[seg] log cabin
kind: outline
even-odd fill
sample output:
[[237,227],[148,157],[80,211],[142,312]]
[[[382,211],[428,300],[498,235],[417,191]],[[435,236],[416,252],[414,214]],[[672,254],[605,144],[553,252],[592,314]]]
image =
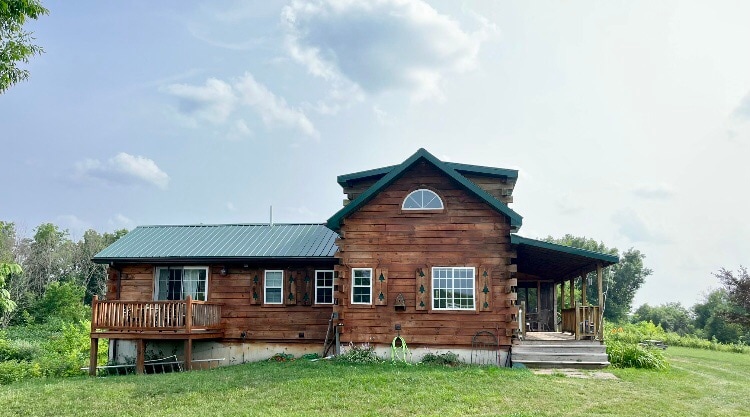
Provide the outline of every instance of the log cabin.
[[[422,148],[400,164],[338,176],[346,198],[343,207],[322,224],[248,224],[139,226],[95,256],[92,261],[109,265],[106,299],[92,301],[91,372],[96,373],[97,339],[109,339],[109,356],[112,363],[133,362],[142,373],[146,356],[176,355],[182,357],[187,368],[201,359],[225,358],[224,365],[263,359],[280,352],[295,354],[315,353],[326,355],[354,345],[368,344],[386,358],[396,340],[406,343],[416,360],[426,353],[454,352],[467,362],[476,360],[479,351],[490,352],[490,364],[510,365],[512,348],[535,332],[556,332],[574,339],[602,340],[602,269],[619,261],[616,256],[583,250],[518,236],[523,218],[510,207],[518,174],[517,170],[444,162]],[[599,298],[593,306],[585,297],[586,275],[596,271]],[[576,299],[574,284],[583,287],[581,299]]]

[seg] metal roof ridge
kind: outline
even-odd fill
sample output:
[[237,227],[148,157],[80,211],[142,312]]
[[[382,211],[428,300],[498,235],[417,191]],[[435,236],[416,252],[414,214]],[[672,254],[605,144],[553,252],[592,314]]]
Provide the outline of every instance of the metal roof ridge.
[[158,228],[181,227],[215,227],[238,226],[266,226],[270,227],[279,226],[306,226],[310,225],[317,226],[326,226],[326,222],[314,223],[304,223],[300,222],[290,223],[280,223],[274,222],[273,225],[266,223],[232,223],[200,224],[164,224],[140,225],[135,228]]

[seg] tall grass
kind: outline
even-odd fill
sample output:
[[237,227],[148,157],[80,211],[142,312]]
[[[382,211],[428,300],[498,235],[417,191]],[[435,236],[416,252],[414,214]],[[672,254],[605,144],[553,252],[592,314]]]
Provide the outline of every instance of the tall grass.
[[693,335],[688,335],[682,336],[673,332],[667,332],[659,325],[654,325],[651,321],[646,322],[644,321],[633,324],[617,324],[605,323],[605,337],[608,344],[612,341],[633,344],[637,344],[645,340],[660,340],[664,342],[669,346],[678,346],[701,349],[727,352],[744,353],[750,353],[750,347],[744,343],[728,344],[719,343],[716,339],[710,340],[703,339]]

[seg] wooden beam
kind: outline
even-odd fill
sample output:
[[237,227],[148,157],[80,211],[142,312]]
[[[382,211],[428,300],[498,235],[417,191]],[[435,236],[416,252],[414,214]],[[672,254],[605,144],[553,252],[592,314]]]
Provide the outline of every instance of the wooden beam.
[[98,338],[91,338],[90,354],[89,373],[90,376],[96,376],[97,368],[98,344]]
[[191,370],[192,366],[192,339],[189,338],[185,340],[185,344],[184,348],[185,352],[185,370],[187,371]]
[[587,289],[586,274],[582,272],[581,277],[581,286],[582,290],[581,297],[581,304],[585,306],[586,304],[587,306],[587,295],[586,297]]
[[603,340],[603,305],[604,301],[603,292],[603,272],[601,263],[597,263],[597,278],[598,294],[599,312],[600,316],[598,322],[599,340]]
[[136,374],[145,374],[145,343],[144,339],[137,339],[136,342],[137,347],[136,352]]
[[574,288],[575,290],[574,282],[575,278],[571,278],[569,288],[570,286],[569,295],[569,308],[574,308],[575,306],[575,301]]
[[565,301],[565,281],[561,281],[560,286],[560,295],[561,309],[562,309],[566,308]]

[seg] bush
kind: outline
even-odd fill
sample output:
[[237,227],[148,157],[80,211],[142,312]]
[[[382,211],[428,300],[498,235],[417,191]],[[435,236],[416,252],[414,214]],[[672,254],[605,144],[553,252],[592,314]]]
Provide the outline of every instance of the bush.
[[285,362],[294,361],[295,359],[294,355],[292,354],[286,353],[280,352],[282,353],[277,353],[275,354],[270,358],[267,360],[274,362]]
[[346,353],[336,356],[335,361],[356,364],[364,364],[379,363],[384,362],[374,353],[374,346],[367,344],[362,344],[361,346],[357,346],[350,342],[349,348]]
[[10,340],[0,339],[0,362],[13,360],[20,361],[31,361],[41,353],[41,347],[26,340]]
[[693,335],[686,335],[682,336],[676,333],[664,331],[661,327],[649,322],[638,322],[640,323],[619,325],[606,323],[605,328],[605,338],[608,344],[612,341],[634,344],[651,339],[662,340],[669,346],[678,346],[702,349],[728,352],[745,353],[750,352],[750,348],[741,341],[735,344],[724,344],[713,338],[709,340]]
[[85,294],[85,288],[68,282],[63,283],[55,282],[51,282],[47,287],[42,297],[33,305],[33,315],[46,321],[50,318],[54,318],[67,322],[78,322],[83,321],[90,316],[90,308],[83,303],[83,299]]
[[663,370],[669,367],[668,363],[664,357],[662,351],[656,348],[649,348],[630,343],[611,341],[607,343],[607,352],[611,366],[622,368],[637,368]]
[[23,361],[12,360],[10,361],[0,362],[0,385],[5,385],[23,380],[42,376],[42,372],[39,364]]
[[462,365],[463,363],[460,359],[457,354],[451,352],[447,352],[442,354],[436,354],[431,352],[424,355],[421,361],[421,363],[430,365],[449,366],[453,367]]

